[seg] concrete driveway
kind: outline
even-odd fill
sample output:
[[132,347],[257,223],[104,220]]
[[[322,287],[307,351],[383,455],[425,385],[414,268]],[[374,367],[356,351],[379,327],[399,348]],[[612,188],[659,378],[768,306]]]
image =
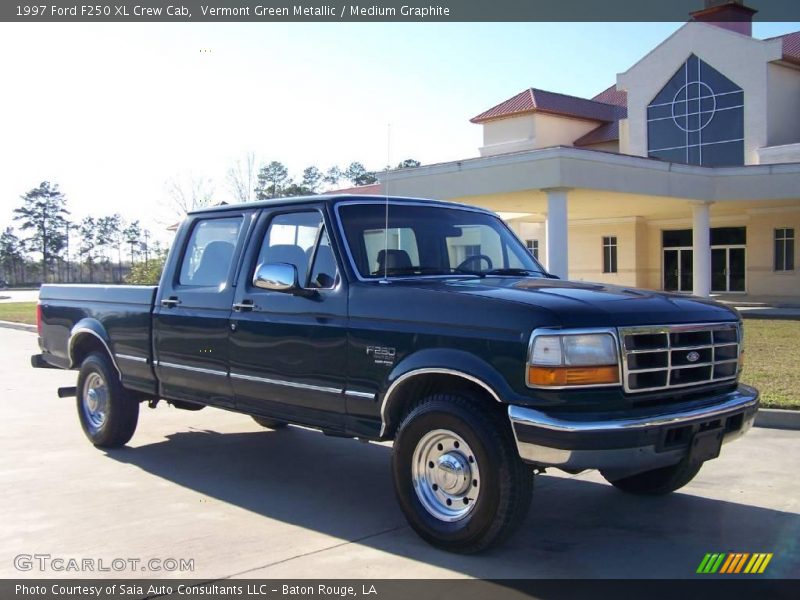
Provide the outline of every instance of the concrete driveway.
[[0,289],[0,303],[5,302],[13,303],[14,302],[34,302],[38,301],[39,295],[39,290],[18,290]]
[[[116,558],[194,559],[194,572],[144,572],[156,577],[245,578],[515,578],[692,577],[706,552],[774,552],[766,577],[800,577],[800,455],[800,432],[756,429],[741,441],[725,447],[722,457],[706,465],[698,478],[681,492],[662,498],[635,498],[619,493],[592,471],[576,476],[558,475],[539,476],[529,517],[517,535],[503,547],[479,556],[457,556],[430,548],[409,529],[395,502],[389,471],[390,446],[330,438],[297,427],[275,432],[262,429],[245,416],[212,409],[186,413],[162,404],[154,411],[143,406],[138,430],[129,447],[111,452],[94,449],[84,438],[75,414],[74,401],[55,397],[56,387],[75,384],[75,372],[30,369],[27,358],[37,350],[34,333],[0,329],[4,360],[0,364],[0,486],[0,578],[82,575],[37,570],[18,572],[13,558],[22,553],[111,561]],[[118,577],[143,575],[134,570],[83,575]]]

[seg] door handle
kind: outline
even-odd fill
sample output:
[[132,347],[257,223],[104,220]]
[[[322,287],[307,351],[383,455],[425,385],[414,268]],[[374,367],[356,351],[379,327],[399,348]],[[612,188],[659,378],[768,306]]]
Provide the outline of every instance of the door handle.
[[237,312],[248,311],[254,309],[254,304],[252,299],[244,299],[239,303],[235,303],[232,305],[232,309]]
[[181,302],[177,296],[172,296],[166,299],[162,299],[161,305],[168,308],[172,308],[176,306],[181,303]]

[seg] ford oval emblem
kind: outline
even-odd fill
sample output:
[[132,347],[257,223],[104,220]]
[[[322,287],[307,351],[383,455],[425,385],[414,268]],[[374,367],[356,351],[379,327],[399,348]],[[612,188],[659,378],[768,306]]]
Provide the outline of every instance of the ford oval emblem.
[[694,351],[687,353],[686,357],[689,362],[693,363],[699,360],[700,356],[699,352]]

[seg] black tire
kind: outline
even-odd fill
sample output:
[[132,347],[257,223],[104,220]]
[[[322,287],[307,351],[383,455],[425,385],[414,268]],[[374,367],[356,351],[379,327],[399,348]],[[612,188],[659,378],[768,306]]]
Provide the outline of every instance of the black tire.
[[[510,425],[501,412],[477,398],[461,394],[438,394],[430,397],[407,414],[400,425],[395,439],[392,457],[393,480],[398,501],[410,525],[421,537],[434,546],[448,551],[467,554],[481,551],[500,543],[516,530],[524,519],[530,506],[533,483],[533,472],[518,456]],[[413,470],[418,443],[422,448],[426,440],[437,434],[437,430],[447,431],[462,439],[474,459],[465,464],[468,470],[475,464],[478,471],[469,471],[464,478],[474,484],[473,475],[479,472],[480,486],[469,513],[455,521],[439,518],[423,504],[415,487]],[[460,452],[458,444],[452,441],[453,452]],[[473,493],[468,483],[465,495]],[[434,484],[426,489],[438,490]],[[453,507],[461,507],[457,500]],[[465,505],[471,499],[464,497]]]
[[698,473],[703,464],[702,462],[691,462],[685,459],[674,465],[648,471],[631,476],[615,479],[608,476],[605,472],[601,471],[602,476],[615,487],[627,493],[638,495],[647,495],[652,496],[665,495],[681,488],[690,482]]
[[270,429],[278,429],[285,428],[288,423],[281,421],[259,416],[255,416],[251,415],[254,421],[263,427]]
[[[82,427],[87,437],[96,447],[113,448],[123,446],[131,439],[137,426],[139,411],[139,403],[121,384],[116,370],[106,354],[99,352],[93,352],[84,359],[79,372],[77,388],[77,410]],[[104,417],[100,419],[97,412],[93,413],[90,407],[90,388],[103,389],[106,396]],[[94,388],[96,384],[104,387]]]

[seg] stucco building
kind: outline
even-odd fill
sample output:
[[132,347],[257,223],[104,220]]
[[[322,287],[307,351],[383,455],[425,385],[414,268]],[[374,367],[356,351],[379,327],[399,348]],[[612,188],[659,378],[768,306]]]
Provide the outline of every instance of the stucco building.
[[364,191],[444,199],[487,207],[499,213],[553,273],[570,278],[707,295],[713,293],[800,299],[797,240],[800,229],[800,31],[771,39],[752,38],[752,10],[736,2],[710,1],[677,31],[615,79],[615,83],[589,100],[531,87],[470,119],[484,130],[480,157],[381,174],[381,183]]

